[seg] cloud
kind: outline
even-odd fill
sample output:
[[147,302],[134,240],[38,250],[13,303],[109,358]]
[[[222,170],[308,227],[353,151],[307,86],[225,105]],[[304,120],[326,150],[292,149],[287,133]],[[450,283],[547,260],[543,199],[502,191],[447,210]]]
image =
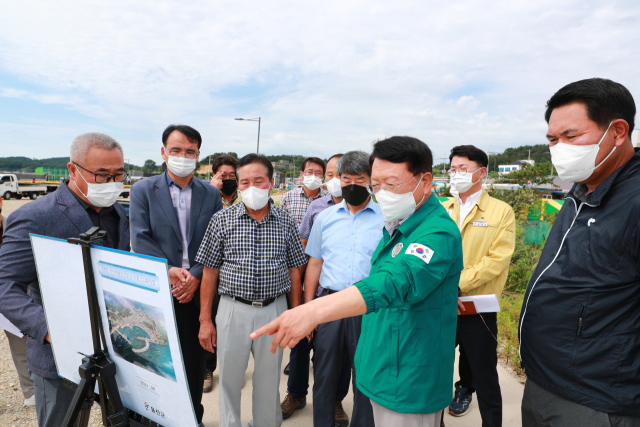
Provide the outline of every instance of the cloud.
[[[15,79],[12,85],[1,84],[0,103],[28,101],[72,112],[57,124],[65,128],[84,127],[84,119],[129,142],[131,156],[138,164],[157,152],[161,130],[171,122],[191,124],[202,132],[205,150],[246,153],[254,149],[257,129],[249,123],[233,122],[234,117],[262,117],[261,149],[270,154],[291,153],[327,155],[350,148],[369,149],[373,140],[395,134],[409,134],[427,141],[440,158],[453,146],[464,141],[496,152],[511,146],[544,142],[543,108],[547,98],[564,84],[591,76],[609,77],[626,85],[635,94],[639,93],[635,58],[638,54],[640,6],[631,1],[611,3],[572,0],[528,2],[499,1],[429,2],[419,1],[381,2],[343,0],[315,3],[275,1],[248,4],[229,1],[209,2],[68,2],[42,3],[36,9],[30,3],[14,2],[4,6],[0,22],[0,70]],[[4,119],[4,123],[13,123],[7,141],[20,138],[19,126],[25,119],[23,115]],[[46,128],[49,116],[35,112],[28,120]],[[70,140],[48,141],[66,152]]]

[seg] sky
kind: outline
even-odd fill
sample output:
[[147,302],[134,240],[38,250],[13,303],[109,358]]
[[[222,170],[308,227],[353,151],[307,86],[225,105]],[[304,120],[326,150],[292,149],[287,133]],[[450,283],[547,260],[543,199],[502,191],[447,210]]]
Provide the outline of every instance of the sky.
[[548,98],[565,84],[585,78],[606,77],[623,84],[640,100],[640,2],[632,1],[544,0],[532,1],[359,1],[347,0],[315,2],[273,1],[268,2],[60,1],[50,2],[2,2],[0,21],[0,155],[40,158],[69,156],[69,143],[82,132],[104,132],[116,138],[124,146],[125,159],[141,166],[147,158],[160,162],[161,133],[171,123],[187,124],[199,130],[203,138],[201,158],[213,152],[232,151],[242,155],[256,151],[257,123],[233,119],[261,117],[260,152],[266,154],[297,154],[324,157],[354,149],[369,151],[374,141],[395,135],[413,135],[430,145],[437,164],[455,145],[472,144],[490,152],[502,152],[505,148],[545,143],[544,107]]

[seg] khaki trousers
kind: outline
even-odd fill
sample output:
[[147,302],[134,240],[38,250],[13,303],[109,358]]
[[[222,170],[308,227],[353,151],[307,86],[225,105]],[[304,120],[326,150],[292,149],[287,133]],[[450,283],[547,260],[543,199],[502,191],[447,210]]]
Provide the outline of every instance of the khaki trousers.
[[228,296],[222,294],[216,318],[218,363],[220,385],[219,398],[220,427],[241,427],[241,392],[250,355],[254,357],[253,390],[252,398],[253,408],[253,420],[249,422],[249,427],[280,427],[283,419],[280,404],[279,386],[283,351],[279,347],[274,355],[270,353],[270,344],[273,337],[266,335],[254,340],[249,337],[252,332],[269,323],[287,310],[286,296],[282,295],[277,300],[266,307],[255,307],[239,302]]

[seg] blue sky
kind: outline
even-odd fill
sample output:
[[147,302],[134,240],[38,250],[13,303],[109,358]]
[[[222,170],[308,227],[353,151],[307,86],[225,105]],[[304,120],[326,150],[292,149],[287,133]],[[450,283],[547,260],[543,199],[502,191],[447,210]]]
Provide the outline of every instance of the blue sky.
[[452,146],[471,143],[489,151],[545,142],[544,106],[547,99],[564,84],[587,77],[607,77],[622,83],[639,99],[640,5],[635,1],[456,1],[450,2],[412,1],[238,2],[115,2],[84,1],[39,3],[13,2],[3,5],[0,27],[0,156],[56,157],[68,155],[69,142],[80,133],[95,131],[111,134],[123,144],[126,158],[139,165],[149,158],[160,161],[161,131],[170,123],[190,124],[203,134],[202,156],[218,151],[234,151],[241,155],[255,150],[257,123],[233,121],[234,117],[262,117],[261,152],[327,156],[352,149],[370,150],[372,141],[392,135],[414,135],[430,145],[436,159],[446,157]]

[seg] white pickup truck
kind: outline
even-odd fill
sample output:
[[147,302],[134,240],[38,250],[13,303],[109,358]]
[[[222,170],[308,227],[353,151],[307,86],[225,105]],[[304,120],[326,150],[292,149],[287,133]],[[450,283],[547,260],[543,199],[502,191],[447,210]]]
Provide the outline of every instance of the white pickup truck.
[[15,174],[0,174],[0,195],[3,199],[7,200],[13,197],[19,199],[26,197],[31,199],[35,199],[40,195],[44,195],[49,191],[53,191],[56,187],[51,187],[46,185],[32,184],[27,184],[19,183]]

